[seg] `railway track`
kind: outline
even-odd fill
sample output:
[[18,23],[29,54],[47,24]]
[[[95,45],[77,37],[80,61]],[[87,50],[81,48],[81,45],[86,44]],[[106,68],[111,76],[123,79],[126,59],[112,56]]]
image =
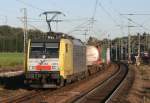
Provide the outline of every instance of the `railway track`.
[[[128,71],[122,64],[121,66],[117,71],[113,73],[114,74],[107,79],[106,79],[95,88],[89,91],[84,92],[86,93],[77,94],[78,96],[73,99],[71,98],[69,101],[69,102],[74,103],[95,103],[104,102],[108,99],[109,100],[111,100],[111,96],[114,92],[121,82],[125,77]],[[59,96],[61,99],[60,100],[61,102],[62,98],[63,100],[62,96],[66,96],[70,93],[69,90],[69,89],[64,90],[66,91],[59,89],[56,90],[52,89],[53,90],[47,89],[49,90],[34,90],[19,96],[13,97],[13,96],[6,99],[0,100],[0,103],[32,103],[30,102],[39,103],[52,103],[47,99],[52,97],[50,96],[57,96],[58,103],[61,103],[59,100]],[[61,92],[66,93],[68,94],[62,95],[58,94]],[[69,88],[74,88],[74,86],[72,87],[68,85],[68,89]],[[46,96],[46,99],[44,99],[45,97],[43,96]],[[67,86],[65,87],[66,89],[67,87]],[[67,102],[68,103],[68,99]],[[39,102],[36,102],[37,101]]]
[[86,93],[81,96],[80,96],[72,101],[70,102],[75,103],[109,103],[115,94],[117,94],[118,89],[122,86],[122,82],[125,78],[128,73],[128,69],[127,66],[126,66],[123,64],[121,64],[119,68],[119,71],[110,78],[105,81],[101,84],[87,93]]
[[34,103],[34,99],[38,98],[40,101],[40,103],[43,103],[44,100],[40,100],[44,98],[44,95],[52,92],[56,90],[55,89],[41,90],[43,89],[39,90],[33,90],[24,94],[23,94],[16,96],[12,96],[2,100],[0,100],[0,103],[31,103],[32,100]]
[[30,99],[33,97],[37,96],[37,94],[38,96],[41,91],[38,91],[35,90],[22,94],[16,96],[12,96],[7,98],[3,98],[5,99],[0,100],[0,103],[18,103],[25,100]]

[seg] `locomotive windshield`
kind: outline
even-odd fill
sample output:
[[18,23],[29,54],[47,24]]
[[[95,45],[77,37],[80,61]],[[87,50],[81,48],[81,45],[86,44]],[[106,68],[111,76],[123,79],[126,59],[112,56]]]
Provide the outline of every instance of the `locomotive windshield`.
[[46,43],[46,47],[45,45],[46,49],[46,53],[49,59],[50,58],[58,58],[59,54],[59,44],[57,43]]
[[31,43],[30,54],[30,58],[42,58],[44,54],[46,57],[47,58],[58,58],[59,54],[59,43]]

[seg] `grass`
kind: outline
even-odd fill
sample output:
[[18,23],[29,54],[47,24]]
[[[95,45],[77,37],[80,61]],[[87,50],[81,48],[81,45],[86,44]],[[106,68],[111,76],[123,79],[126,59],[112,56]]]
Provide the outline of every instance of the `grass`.
[[23,65],[23,53],[0,53],[0,67],[13,67],[19,65]]

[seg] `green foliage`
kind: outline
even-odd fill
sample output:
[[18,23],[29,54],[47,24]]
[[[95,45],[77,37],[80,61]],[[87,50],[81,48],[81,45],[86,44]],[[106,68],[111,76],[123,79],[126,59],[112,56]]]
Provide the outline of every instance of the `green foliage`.
[[[24,39],[23,30],[22,28],[16,28],[4,25],[5,26],[0,26],[0,52],[23,52],[23,44],[24,40],[22,39]],[[40,34],[44,34],[39,30],[34,30],[30,29],[29,31],[28,29],[28,37],[31,38],[35,38],[39,36]]]
[[7,67],[11,66],[12,68],[12,66],[23,65],[23,61],[24,57],[23,58],[23,53],[0,53],[0,67]]

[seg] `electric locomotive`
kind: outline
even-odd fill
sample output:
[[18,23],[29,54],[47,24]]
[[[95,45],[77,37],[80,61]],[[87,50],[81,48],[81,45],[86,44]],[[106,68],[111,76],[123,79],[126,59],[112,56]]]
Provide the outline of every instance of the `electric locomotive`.
[[49,38],[42,40],[43,39],[35,40],[29,40],[28,44],[26,64],[25,77],[25,83],[32,87],[43,88],[54,88],[63,86],[66,82],[68,83],[78,79],[83,78],[86,76],[87,69],[86,68],[86,48],[83,42],[80,41],[80,40],[67,37],[68,38],[58,37],[60,38],[51,39],[47,39]]

